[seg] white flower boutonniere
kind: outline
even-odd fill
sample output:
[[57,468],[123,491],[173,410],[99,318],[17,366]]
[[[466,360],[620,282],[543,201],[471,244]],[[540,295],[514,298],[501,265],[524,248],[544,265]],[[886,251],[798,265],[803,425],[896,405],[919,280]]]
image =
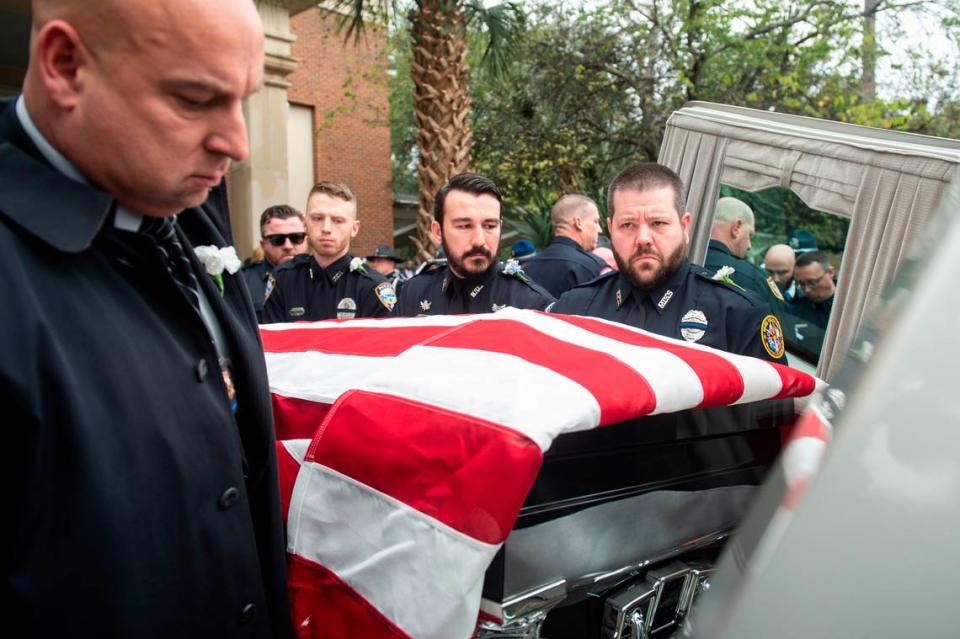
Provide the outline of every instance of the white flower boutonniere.
[[367,269],[366,264],[362,258],[355,257],[350,261],[349,268],[350,272],[357,271],[365,273]]
[[732,276],[736,271],[735,267],[729,266],[724,266],[718,269],[711,279],[723,282],[727,284],[743,290],[743,287],[733,281]]
[[506,275],[515,275],[518,273],[522,272],[522,268],[520,264],[517,260],[511,259],[504,264],[503,271]]
[[206,272],[213,278],[222,296],[224,291],[223,273],[224,269],[230,274],[236,273],[240,268],[242,264],[233,246],[222,247],[210,246],[199,246],[194,249]]

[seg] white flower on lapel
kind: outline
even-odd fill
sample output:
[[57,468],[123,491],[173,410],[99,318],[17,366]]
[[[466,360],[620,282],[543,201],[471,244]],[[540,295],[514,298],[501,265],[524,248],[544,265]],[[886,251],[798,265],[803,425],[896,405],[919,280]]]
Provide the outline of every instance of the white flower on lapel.
[[355,257],[350,261],[349,268],[351,272],[355,271],[359,271],[362,273],[366,272],[366,265],[363,259]]
[[220,247],[212,246],[198,246],[194,250],[207,273],[213,278],[222,296],[224,290],[223,273],[224,269],[230,274],[234,274],[241,268],[242,264],[233,246]]

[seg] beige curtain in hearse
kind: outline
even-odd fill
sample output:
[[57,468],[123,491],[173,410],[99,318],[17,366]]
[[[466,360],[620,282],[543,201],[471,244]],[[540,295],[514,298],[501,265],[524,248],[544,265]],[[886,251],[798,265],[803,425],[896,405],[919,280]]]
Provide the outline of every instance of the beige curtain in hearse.
[[694,102],[673,113],[668,122],[658,161],[678,171],[687,186],[688,209],[693,215],[690,256],[693,261],[702,263],[709,237],[713,210],[721,184],[751,192],[778,186],[790,189],[810,207],[850,219],[839,282],[816,373],[828,382],[838,370],[848,347],[913,241],[921,232],[949,182],[960,174],[960,142],[762,111]]

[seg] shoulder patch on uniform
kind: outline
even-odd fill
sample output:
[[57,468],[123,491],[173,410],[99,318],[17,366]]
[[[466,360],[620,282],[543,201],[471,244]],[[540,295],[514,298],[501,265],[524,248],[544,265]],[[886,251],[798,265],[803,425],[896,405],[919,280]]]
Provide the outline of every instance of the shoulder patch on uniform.
[[761,322],[760,329],[760,336],[765,350],[773,359],[779,359],[783,357],[785,351],[784,336],[779,320],[773,315],[766,315]]
[[381,303],[388,311],[392,311],[397,302],[397,297],[396,292],[393,286],[390,282],[381,282],[373,289],[376,296]]
[[782,302],[786,301],[785,300],[779,287],[769,276],[765,280],[772,293],[775,298]]

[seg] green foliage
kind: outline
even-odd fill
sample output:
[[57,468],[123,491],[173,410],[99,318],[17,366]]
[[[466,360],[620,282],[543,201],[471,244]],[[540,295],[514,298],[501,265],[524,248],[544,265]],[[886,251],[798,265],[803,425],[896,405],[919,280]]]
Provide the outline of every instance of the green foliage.
[[[518,219],[535,240],[550,204],[565,192],[584,192],[603,204],[606,185],[623,166],[635,160],[656,160],[668,115],[689,100],[704,100],[948,137],[960,137],[960,111],[954,87],[960,86],[956,58],[937,57],[916,43],[909,58],[895,72],[903,86],[895,100],[861,99],[862,3],[816,0],[651,0],[641,3],[625,0],[581,5],[551,2],[530,3],[524,33],[512,41],[512,55],[500,74],[473,74],[474,169],[498,181],[510,205],[520,207]],[[882,0],[877,7],[882,15],[897,16],[909,11],[935,11],[936,23],[956,35],[956,0],[917,3]],[[895,27],[877,32],[877,53],[882,59],[894,39],[907,37]],[[394,137],[396,156],[399,144],[411,138]]]

